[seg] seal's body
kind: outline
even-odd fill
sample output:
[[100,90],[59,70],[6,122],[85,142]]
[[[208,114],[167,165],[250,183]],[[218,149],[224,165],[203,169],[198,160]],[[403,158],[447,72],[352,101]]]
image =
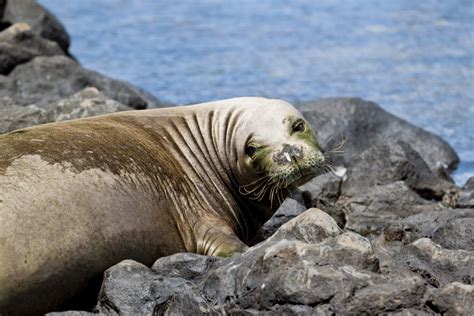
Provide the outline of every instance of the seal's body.
[[238,98],[190,106],[125,112],[72,121],[48,124],[11,132],[0,136],[0,313],[25,312],[36,313],[51,310],[70,298],[93,278],[112,265],[124,259],[132,259],[151,265],[158,257],[186,251],[210,255],[227,256],[246,249],[246,245],[295,185],[315,175],[324,160],[311,130],[296,109],[286,102],[259,98]]

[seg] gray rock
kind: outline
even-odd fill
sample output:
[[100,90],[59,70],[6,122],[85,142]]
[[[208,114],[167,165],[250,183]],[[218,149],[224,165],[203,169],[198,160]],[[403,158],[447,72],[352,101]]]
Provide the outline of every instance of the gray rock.
[[258,237],[260,241],[269,237],[282,225],[290,220],[295,217],[307,210],[307,209],[303,203],[303,201],[299,201],[291,197],[285,200],[275,213],[261,228],[259,234],[262,235]]
[[[25,106],[20,106],[12,104],[8,104],[9,101],[2,100],[0,103],[0,134],[26,127],[46,123],[47,121],[47,115],[46,110],[40,108],[35,105]],[[6,102],[6,104],[1,102]]]
[[426,131],[388,113],[375,103],[356,98],[333,98],[303,103],[298,106],[304,115],[317,132],[319,141],[323,144],[330,141],[325,147],[329,149],[335,147],[340,140],[340,135],[344,135],[348,140],[344,148],[344,155],[339,158],[335,157],[336,161],[348,166],[364,151],[370,147],[383,145],[389,139],[397,139],[409,143],[421,156],[433,171],[445,166],[452,171],[457,166],[459,159],[453,148],[438,136]]
[[461,193],[460,191],[459,196],[458,203],[460,207],[470,208],[474,208],[474,177],[471,177],[462,188]]
[[195,280],[199,279],[218,264],[222,259],[215,257],[205,256],[192,253],[179,253],[174,255],[160,258],[154,263],[151,269],[155,272],[159,274],[174,277],[180,277],[189,280]]
[[20,22],[24,22],[28,24],[32,27],[33,32],[45,38],[58,43],[64,52],[67,52],[69,47],[70,41],[69,37],[64,27],[58,19],[51,13],[34,0],[7,0],[3,12],[3,17],[0,16],[2,23],[7,23],[12,24]]
[[455,219],[447,223],[441,223],[441,226],[434,231],[432,237],[433,241],[439,244],[443,247],[449,249],[462,249],[472,251],[474,251],[474,217],[470,218],[461,218]]
[[64,55],[64,53],[56,42],[50,41],[41,37],[33,32],[30,27],[30,26],[24,23],[16,23],[0,33],[0,74],[8,74],[13,68],[19,64],[27,62],[38,56],[45,56]]
[[427,303],[434,310],[443,315],[474,315],[474,285],[468,285],[457,282],[453,282],[433,292],[430,296]]
[[41,108],[35,105],[23,106],[13,105],[13,100],[6,98],[0,101],[0,134],[26,127],[53,122],[75,119],[111,113],[133,109],[108,98],[92,86],[83,90],[70,97],[60,100]]
[[352,166],[349,167],[347,173],[347,180],[343,182],[341,189],[342,195],[350,197],[367,193],[374,185],[382,185],[398,181],[403,181],[413,190],[423,197],[429,199],[438,200],[442,200],[447,196],[456,195],[456,187],[451,183],[435,176],[421,157],[410,145],[401,141],[388,141],[386,144],[374,146],[361,153]]
[[118,102],[136,109],[142,109],[148,107],[156,107],[160,105],[157,99],[135,87],[122,81],[111,79],[96,72],[82,68],[79,64],[65,56],[54,56],[50,57],[37,57],[29,62],[19,65],[4,80],[6,89],[2,89],[1,79],[0,82],[0,97],[7,96],[14,100],[16,104],[21,105],[37,104],[41,108],[53,102],[72,95],[85,88],[90,87],[95,87],[108,97]]
[[374,235],[379,235],[384,232],[387,228],[396,226],[402,219],[426,210],[430,210],[434,207],[429,205],[427,201],[421,198],[402,181],[398,181],[390,184],[372,186],[368,192],[364,194],[357,195],[343,202],[346,221],[346,228],[357,232],[365,236]]
[[104,274],[104,280],[99,295],[98,303],[96,307],[97,311],[105,314],[112,315],[124,314],[129,315],[152,315],[176,293],[180,293],[187,290],[192,291],[194,283],[178,277],[168,277],[157,274],[147,267],[137,262],[130,260],[126,260],[108,269]]
[[[403,227],[403,237],[401,240],[405,243],[410,243],[420,238],[426,237],[429,238],[436,238],[445,248],[451,248],[464,247],[469,240],[472,240],[472,236],[464,235],[469,233],[469,224],[474,216],[474,209],[451,209],[433,205],[430,209],[408,217],[400,221],[398,227]],[[449,228],[450,224],[454,221],[459,222],[466,221],[466,228],[461,227],[457,233],[453,231],[457,229],[455,225]],[[464,240],[455,240],[462,235]],[[446,225],[447,227],[443,229]]]
[[319,209],[313,208],[306,211],[297,217],[284,224],[278,229],[276,233],[269,238],[269,241],[275,241],[284,239],[289,240],[298,240],[307,243],[318,243],[327,238],[339,235],[341,230],[333,218]]
[[331,173],[327,173],[316,177],[298,188],[300,190],[307,194],[307,198],[314,199],[322,199],[326,201],[332,202],[336,202],[340,195],[340,188],[342,183],[342,179],[338,177]]
[[48,313],[45,315],[52,316],[97,316],[104,315],[106,314],[101,314],[83,311],[66,311],[62,312],[54,312]]
[[428,283],[436,287],[453,282],[459,282],[467,284],[474,284],[474,252],[463,250],[455,250],[445,249],[428,238],[422,238],[403,248],[397,253],[393,253],[394,257],[399,263],[408,265],[409,269],[423,277]]

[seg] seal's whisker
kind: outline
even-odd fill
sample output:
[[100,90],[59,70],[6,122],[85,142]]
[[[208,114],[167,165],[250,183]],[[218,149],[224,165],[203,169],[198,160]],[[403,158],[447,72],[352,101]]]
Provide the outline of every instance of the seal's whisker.
[[268,187],[272,184],[268,184],[272,181],[271,180],[270,178],[265,184],[263,187],[256,196],[256,200],[257,198],[260,202],[265,195],[268,189]]

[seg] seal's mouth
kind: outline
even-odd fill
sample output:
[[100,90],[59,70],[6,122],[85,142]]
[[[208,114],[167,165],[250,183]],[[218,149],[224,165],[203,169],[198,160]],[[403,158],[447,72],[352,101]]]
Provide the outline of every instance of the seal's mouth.
[[295,160],[291,164],[287,164],[283,166],[279,166],[267,174],[246,185],[240,186],[239,192],[250,199],[259,201],[266,200],[269,202],[270,208],[280,205],[286,197],[292,193],[297,187],[307,182],[311,179],[320,174],[324,173],[323,165],[320,160],[316,159],[307,160],[302,164]]

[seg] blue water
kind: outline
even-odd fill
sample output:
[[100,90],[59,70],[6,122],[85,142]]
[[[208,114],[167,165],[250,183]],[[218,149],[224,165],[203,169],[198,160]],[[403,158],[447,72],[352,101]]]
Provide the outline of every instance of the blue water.
[[284,0],[210,1],[104,0],[39,0],[64,22],[72,38],[72,52],[84,66],[133,83],[153,93],[161,100],[181,104],[240,96],[256,95],[281,98],[291,101],[303,101],[334,96],[356,96],[375,101],[390,112],[443,137],[458,151],[462,162],[455,175],[456,183],[463,184],[474,172],[474,1],[414,0],[372,1]]

